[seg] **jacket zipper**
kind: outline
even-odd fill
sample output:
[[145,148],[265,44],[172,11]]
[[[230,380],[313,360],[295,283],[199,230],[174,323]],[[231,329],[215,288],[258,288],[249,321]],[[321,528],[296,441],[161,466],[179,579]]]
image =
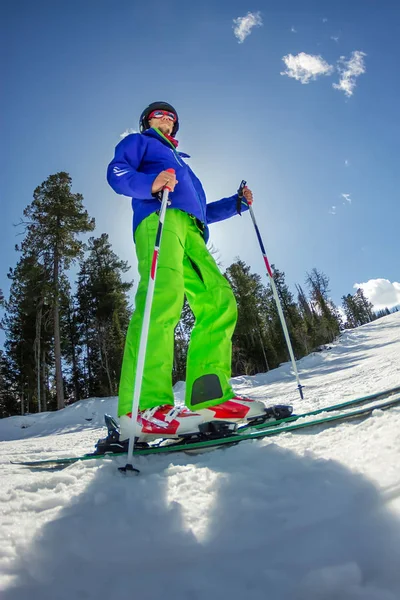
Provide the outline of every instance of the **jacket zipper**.
[[196,189],[192,180],[189,173],[191,184],[196,195],[197,200],[201,210],[201,212],[203,219],[203,223],[206,227],[206,221],[205,216],[203,211],[203,207],[199,197]]
[[[194,191],[196,196],[197,201],[199,205],[203,220],[203,223],[206,227],[206,220],[203,209],[203,206],[200,199],[197,191],[195,187],[192,179],[189,172],[189,178]],[[177,153],[173,151],[176,158],[177,158],[176,154]],[[185,162],[184,164],[180,166],[186,166]],[[178,159],[178,163],[181,164],[179,161]]]
[[[203,206],[200,199],[189,172],[189,175],[190,181],[196,196],[201,212],[204,226],[206,226],[206,220],[203,209]],[[181,167],[185,167],[187,165],[184,163],[182,164],[178,158],[177,152],[171,148],[171,152],[172,151],[176,161]]]
[[183,165],[178,158],[178,156],[176,152],[171,148],[171,150],[174,156],[176,161],[179,165],[179,166],[184,167],[184,163]]

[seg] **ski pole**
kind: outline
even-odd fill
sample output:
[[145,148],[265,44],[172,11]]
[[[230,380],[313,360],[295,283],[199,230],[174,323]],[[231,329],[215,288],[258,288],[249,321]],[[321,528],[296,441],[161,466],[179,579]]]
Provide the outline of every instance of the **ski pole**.
[[[169,202],[168,197],[171,190],[166,184],[163,189],[160,213],[158,226],[152,260],[148,287],[146,295],[145,308],[140,338],[139,348],[133,396],[131,415],[133,427],[129,442],[127,460],[125,467],[119,467],[119,471],[124,472],[132,471],[138,474],[140,472],[137,468],[133,467],[133,455],[135,440],[134,430],[136,426],[139,406],[139,402],[142,384],[150,321],[151,311],[154,294],[155,284],[159,253],[166,209]],[[167,169],[168,172],[175,173],[175,169]]]
[[[292,365],[301,399],[304,398],[302,389],[303,387],[300,382],[299,376],[290,338],[282,308],[275,283],[274,276],[269,263],[264,246],[251,204],[249,204],[249,210],[263,256],[270,283],[280,319]],[[246,181],[242,180],[238,190],[239,202],[243,197],[243,190],[246,185]]]

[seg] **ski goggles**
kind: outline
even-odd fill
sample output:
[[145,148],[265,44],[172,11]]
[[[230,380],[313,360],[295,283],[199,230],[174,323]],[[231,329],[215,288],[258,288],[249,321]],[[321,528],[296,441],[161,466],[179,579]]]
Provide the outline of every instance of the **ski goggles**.
[[160,118],[164,116],[168,118],[171,122],[176,122],[177,118],[175,114],[171,112],[163,110],[154,110],[156,111],[151,112],[149,116],[148,117],[149,120],[153,118]]

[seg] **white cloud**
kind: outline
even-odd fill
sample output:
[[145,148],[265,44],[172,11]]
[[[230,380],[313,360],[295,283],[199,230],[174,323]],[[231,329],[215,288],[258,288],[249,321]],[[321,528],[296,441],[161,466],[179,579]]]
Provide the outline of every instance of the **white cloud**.
[[291,32],[293,33],[297,33],[297,31],[293,25],[291,28]]
[[391,283],[388,279],[372,279],[364,283],[355,283],[353,287],[356,289],[361,288],[368,299],[374,306],[374,310],[381,310],[385,308],[391,308],[397,305],[400,305],[400,283],[396,282]]
[[350,164],[348,159],[345,159],[344,163],[347,168]]
[[308,84],[310,80],[315,80],[318,76],[331,74],[333,70],[333,66],[329,65],[320,55],[312,55],[302,52],[295,56],[291,54],[286,55],[282,59],[286,66],[286,71],[279,73],[282,75],[286,75],[299,81],[303,84]]
[[351,200],[350,194],[344,193],[342,193],[341,196],[342,197],[350,204],[352,203],[352,198]]
[[262,23],[261,13],[259,12],[251,13],[253,12],[248,12],[246,16],[237,18],[233,20],[234,24],[233,28],[234,30],[234,34],[237,38],[239,43],[243,43],[246,37],[250,34],[253,27],[260,26],[264,23]]
[[345,95],[349,97],[353,95],[353,91],[356,85],[356,78],[366,72],[364,61],[365,53],[361,51],[353,51],[349,60],[348,60],[343,56],[339,59],[337,69],[340,74],[339,84],[334,83],[332,87],[344,91]]
[[121,134],[120,133],[120,138],[125,138],[127,135],[135,133],[139,133],[137,131],[131,128],[130,128],[126,130]]
[[336,213],[336,206],[332,206],[329,210],[329,214],[335,215]]
[[339,39],[339,36],[330,36],[330,40],[331,39],[337,43],[338,43]]

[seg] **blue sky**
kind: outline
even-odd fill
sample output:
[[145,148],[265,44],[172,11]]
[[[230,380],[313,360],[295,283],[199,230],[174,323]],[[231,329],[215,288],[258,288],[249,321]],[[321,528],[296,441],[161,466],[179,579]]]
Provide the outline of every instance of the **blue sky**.
[[[292,291],[295,283],[304,284],[305,273],[315,267],[329,275],[332,298],[338,304],[342,295],[353,292],[354,283],[363,283],[375,304],[400,301],[398,240],[400,219],[399,182],[400,131],[398,111],[399,96],[400,4],[392,0],[234,2],[142,1],[126,0],[112,3],[101,0],[33,1],[16,0],[3,9],[2,22],[3,92],[1,100],[2,138],[0,287],[8,292],[7,270],[17,262],[15,224],[20,220],[24,207],[31,202],[34,188],[51,174],[63,170],[73,177],[73,191],[83,193],[86,208],[96,220],[96,235],[108,232],[114,250],[132,265],[129,277],[136,279],[136,262],[132,240],[130,200],[113,192],[105,180],[106,167],[123,132],[137,129],[139,114],[148,103],[159,99],[173,103],[180,115],[179,149],[191,154],[191,166],[203,182],[209,202],[234,193],[243,177],[254,192],[254,209],[270,260],[284,271]],[[211,239],[225,268],[239,255],[267,280],[249,214],[211,226]],[[357,58],[360,75],[351,77],[351,68],[357,68]]]

